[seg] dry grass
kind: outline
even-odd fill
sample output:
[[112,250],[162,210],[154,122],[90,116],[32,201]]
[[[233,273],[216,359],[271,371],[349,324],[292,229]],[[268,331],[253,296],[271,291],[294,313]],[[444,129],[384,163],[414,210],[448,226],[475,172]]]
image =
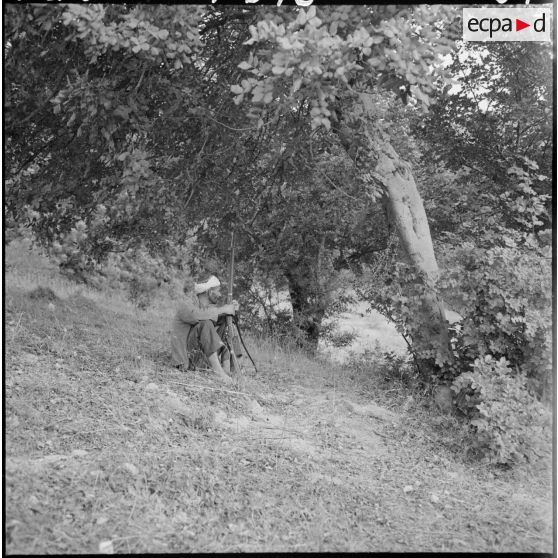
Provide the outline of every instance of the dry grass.
[[[5,303],[6,553],[96,553],[105,548],[117,553],[271,551],[488,551],[552,552],[551,481],[548,463],[507,473],[466,462],[456,446],[457,429],[451,418],[438,416],[400,388],[384,384],[373,368],[347,369],[311,359],[270,340],[246,339],[260,370],[257,376],[248,364],[242,389],[224,389],[204,373],[182,374],[168,366],[167,330],[173,302],[160,300],[155,310],[137,311],[117,293],[100,293],[67,283],[45,259],[16,245],[8,247]],[[396,422],[376,420],[349,412],[346,401],[364,404],[373,400],[400,416]],[[57,298],[51,301],[45,292],[30,296],[38,286],[51,289]],[[254,400],[261,404],[255,416]]]

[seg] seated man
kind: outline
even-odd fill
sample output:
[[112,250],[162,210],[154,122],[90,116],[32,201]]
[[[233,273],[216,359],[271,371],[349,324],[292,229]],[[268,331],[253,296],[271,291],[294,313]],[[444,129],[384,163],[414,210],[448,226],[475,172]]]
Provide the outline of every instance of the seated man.
[[[205,354],[211,367],[220,379],[227,383],[231,383],[230,370],[230,353],[223,340],[227,332],[226,317],[235,314],[238,309],[238,303],[227,304],[220,306],[215,306],[220,296],[220,282],[217,277],[211,276],[204,282],[195,284],[194,288],[195,296],[190,300],[180,305],[174,318],[171,342],[173,363],[177,368],[187,369],[191,359],[193,351],[200,350]],[[235,327],[234,331],[232,343],[236,356],[242,356]]]

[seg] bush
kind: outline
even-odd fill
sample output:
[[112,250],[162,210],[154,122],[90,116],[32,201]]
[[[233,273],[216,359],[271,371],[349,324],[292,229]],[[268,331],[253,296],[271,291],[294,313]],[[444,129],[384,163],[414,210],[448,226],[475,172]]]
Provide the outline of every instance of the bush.
[[49,246],[49,254],[59,266],[62,273],[67,276],[78,281],[87,282],[95,275],[96,267],[96,262],[88,253],[89,236],[87,226],[84,221],[80,220],[72,228],[69,233],[62,235]]
[[[439,381],[447,371],[448,362],[446,353],[442,352],[433,337],[428,335],[427,327],[431,322],[430,309],[425,303],[425,299],[431,295],[425,285],[422,275],[409,264],[397,261],[383,284],[376,284],[366,291],[361,289],[360,292],[373,308],[393,323],[406,342],[418,372],[424,382]],[[430,373],[435,373],[435,377],[431,377]]]
[[[99,272],[99,265],[114,247],[115,243],[107,234],[107,228],[109,219],[106,207],[98,204],[92,213],[88,221],[81,219],[74,220],[69,217],[68,232],[62,232],[52,233],[53,227],[48,227],[50,234],[35,230],[35,240],[46,248],[50,256],[58,265],[63,274],[77,281],[87,283],[94,287],[99,287],[101,278]],[[49,215],[41,215],[30,208],[27,212],[27,219],[31,224],[36,223],[43,219],[48,220]]]
[[420,277],[408,264],[396,263],[384,285],[375,285],[363,294],[373,307],[393,322],[407,341],[416,363],[432,363],[428,370],[434,375],[425,381],[450,382],[463,371],[468,371],[475,360],[486,355],[506,359],[514,370],[527,376],[529,387],[533,388],[541,399],[550,399],[552,347],[551,336],[552,326],[551,250],[545,230],[536,235],[521,235],[508,231],[501,246],[489,241],[446,246],[445,269],[439,282],[438,289],[442,299],[451,301],[452,307],[464,317],[453,340],[452,351],[444,354],[436,344],[436,340],[424,335],[426,312],[423,302],[426,290]]
[[551,270],[548,255],[534,242],[520,246],[510,238],[506,247],[479,248],[467,243],[454,250],[453,259],[460,262],[447,273],[441,286],[447,292],[452,292],[460,312],[464,317],[456,350],[458,370],[468,369],[477,358],[490,355],[498,359],[505,358],[513,369],[527,376],[529,385],[535,389],[539,397],[550,396],[552,347],[551,343],[552,307]]
[[336,348],[341,348],[348,347],[354,342],[358,335],[356,331],[340,331],[337,329],[332,329],[334,330],[324,332],[321,336],[326,343]]
[[107,287],[126,291],[130,301],[143,310],[149,306],[159,289],[165,284],[170,285],[177,282],[182,284],[191,276],[187,270],[189,260],[188,249],[169,242],[160,244],[157,255],[153,255],[144,245],[137,245],[121,251],[112,251],[114,247],[109,247],[110,239],[102,234],[106,223],[106,209],[100,205],[88,226],[83,220],[78,220],[68,233],[59,235],[56,241],[48,245],[49,255],[58,265],[62,273],[75,280],[86,283],[95,288]]
[[475,242],[447,245],[444,272],[437,286],[442,299],[451,301],[452,308],[462,315],[463,319],[453,333],[451,352],[444,356],[433,340],[421,334],[426,314],[422,301],[426,291],[418,275],[406,264],[396,264],[386,284],[369,290],[367,297],[373,307],[393,321],[408,343],[415,362],[421,367],[424,362],[433,364],[429,367],[430,377],[422,373],[422,380],[434,384],[453,384],[454,402],[465,421],[471,450],[484,459],[507,464],[535,458],[548,444],[548,413],[541,403],[551,399],[552,325],[551,251],[548,231],[531,234],[518,233],[510,230],[497,237],[478,237]]
[[419,385],[416,368],[411,363],[408,354],[398,354],[392,351],[385,351],[377,341],[372,349],[366,349],[362,354],[349,353],[349,357],[344,366],[349,370],[358,375],[369,376],[372,374],[377,378],[389,383],[391,387],[396,383],[400,388],[413,389]]
[[451,389],[455,393],[454,402],[458,411],[466,421],[466,428],[470,445],[469,449],[486,461],[510,465],[540,457],[550,446],[551,434],[550,430],[551,420],[550,414],[539,401],[528,392],[526,375],[514,375],[506,358],[494,359],[490,354],[474,361],[472,372],[463,373],[454,380]]

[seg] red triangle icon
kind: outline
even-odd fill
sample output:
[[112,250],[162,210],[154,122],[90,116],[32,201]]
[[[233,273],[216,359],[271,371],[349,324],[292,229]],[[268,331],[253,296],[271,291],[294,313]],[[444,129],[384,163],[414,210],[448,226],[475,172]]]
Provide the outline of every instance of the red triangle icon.
[[521,20],[516,18],[516,31],[519,31],[531,26],[531,25]]

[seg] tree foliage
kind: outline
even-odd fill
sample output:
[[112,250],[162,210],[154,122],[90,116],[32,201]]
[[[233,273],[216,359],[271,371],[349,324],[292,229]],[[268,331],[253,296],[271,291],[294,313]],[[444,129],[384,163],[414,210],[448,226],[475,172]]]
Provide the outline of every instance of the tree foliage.
[[[339,287],[346,287],[349,273],[360,275],[368,299],[398,322],[420,364],[433,363],[436,379],[457,377],[486,355],[503,358],[542,389],[547,379],[548,293],[551,163],[551,52],[543,44],[456,45],[459,10],[452,6],[398,5],[285,7],[137,5],[7,5],[5,22],[6,114],[6,214],[12,222],[30,225],[40,241],[52,248],[61,264],[84,275],[108,254],[144,246],[160,256],[193,239],[196,253],[190,271],[212,264],[222,273],[227,260],[231,227],[237,231],[238,286],[256,308],[260,288],[288,289],[294,311],[293,322],[314,347],[323,331],[322,318],[343,306]],[[465,316],[458,350],[449,350],[442,298]],[[532,280],[537,265],[542,265],[541,281]]]

